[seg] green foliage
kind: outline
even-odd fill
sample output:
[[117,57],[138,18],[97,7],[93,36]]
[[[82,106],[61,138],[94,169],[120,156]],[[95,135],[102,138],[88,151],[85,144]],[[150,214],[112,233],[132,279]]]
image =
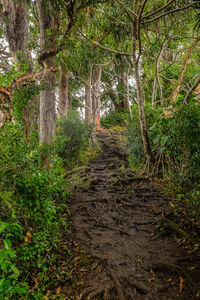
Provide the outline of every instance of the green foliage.
[[169,117],[161,116],[150,129],[151,138],[156,152],[160,151],[165,155],[168,162],[168,168],[172,168],[171,176],[173,176],[173,180],[186,189],[197,186],[197,185],[200,180],[199,167],[200,169],[200,151],[199,147],[200,143],[200,109],[199,105],[187,104],[176,108]]
[[[145,163],[145,158],[144,147],[143,145],[140,127],[138,108],[136,104],[133,107],[133,118],[129,120],[128,124],[127,125],[127,132],[126,130],[127,138],[127,143],[128,149],[130,156],[130,161],[133,166],[139,166]],[[145,108],[146,120],[148,129],[150,127],[151,127],[161,112],[160,108],[154,109],[153,110],[150,106],[146,105]]]
[[36,103],[35,102],[34,96],[39,96],[39,92],[43,89],[44,89],[44,86],[30,85],[26,86],[19,88],[21,89],[15,90],[13,98],[13,112],[15,120],[20,123],[24,125],[29,125],[30,127],[30,124],[24,124],[24,120],[23,119],[25,114],[28,106],[29,111],[34,111]]
[[18,214],[25,214],[26,217],[33,218],[35,224],[46,227],[51,225],[56,215],[57,211],[53,201],[65,195],[64,175],[59,176],[57,169],[62,162],[59,158],[55,158],[50,169],[45,169],[40,167],[40,149],[37,141],[34,149],[26,142],[23,131],[18,125],[8,124],[1,130],[0,143],[0,172],[1,190],[7,193],[7,197],[10,196],[10,201],[7,201],[2,198],[2,193],[0,193],[0,199],[3,203],[2,206],[6,208],[10,202],[11,213],[10,217],[14,215],[18,207]]
[[[45,273],[50,263],[54,262],[54,258],[52,249],[56,248],[60,238],[60,230],[63,226],[67,229],[68,219],[67,221],[68,211],[65,200],[69,193],[69,188],[65,178],[65,173],[62,159],[52,154],[49,157],[50,168],[42,168],[41,163],[42,150],[37,140],[33,143],[27,143],[22,126],[7,123],[0,130],[0,202],[1,208],[0,217],[1,221],[0,226],[0,267],[1,271],[0,284],[0,299],[17,299],[23,295],[27,295],[28,289],[30,289],[29,277],[33,269],[37,272]],[[29,240],[27,237],[27,231],[29,234]]]
[[66,117],[62,117],[58,122],[57,131],[56,146],[56,150],[58,154],[61,158],[65,160],[65,163],[69,164],[78,159],[79,156],[82,150],[86,149],[87,146],[89,141],[89,137],[91,136],[92,132],[92,127],[82,120],[78,114],[78,113],[72,111],[68,113]]
[[102,117],[101,122],[102,127],[110,129],[108,128],[110,128],[116,125],[125,125],[129,117],[129,113],[125,112],[118,112],[114,111],[107,116],[106,117]]
[[17,265],[16,261],[17,255],[16,251],[13,249],[11,239],[17,240],[21,240],[23,228],[17,223],[12,223],[0,222],[0,233],[3,237],[3,244],[0,250],[0,295],[1,299],[10,299],[14,295],[23,295],[26,293],[26,289],[27,285],[19,281],[20,271]]
[[[149,136],[153,152],[156,158],[156,163],[155,167],[161,176],[162,174],[171,181],[177,193],[188,199],[186,202],[186,206],[192,210],[193,214],[199,214],[200,208],[199,192],[200,180],[200,146],[200,106],[193,101],[193,103],[182,105],[178,101],[176,104],[168,114],[162,114],[161,110],[157,109],[153,109],[147,106],[145,108],[147,125],[149,132]],[[133,119],[129,121],[127,128],[128,146],[130,157],[130,162],[137,167],[145,163],[145,157],[140,130],[138,112],[136,108],[133,114]]]
[[194,211],[198,212],[200,207],[200,202],[198,197],[199,193],[200,175],[199,171],[200,167],[200,106],[192,103],[174,107],[169,117],[161,116],[150,129],[150,136],[156,153],[162,153],[165,168],[164,172],[169,175],[175,185],[178,192],[183,194],[192,200],[187,204],[190,205]]

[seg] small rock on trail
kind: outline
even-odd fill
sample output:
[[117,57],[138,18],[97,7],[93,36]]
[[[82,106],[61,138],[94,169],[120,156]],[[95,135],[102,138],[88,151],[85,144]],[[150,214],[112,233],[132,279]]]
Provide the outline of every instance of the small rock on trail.
[[84,289],[80,294],[79,299],[117,299],[121,300],[130,299],[144,300],[151,299],[161,299],[165,300],[176,299],[196,299],[186,285],[180,287],[180,279],[183,274],[176,269],[177,259],[186,255],[173,238],[163,238],[160,233],[156,231],[156,224],[155,219],[161,215],[167,199],[147,177],[135,174],[129,170],[124,149],[120,148],[116,135],[99,132],[97,136],[102,148],[102,153],[88,164],[85,172],[90,179],[90,188],[77,188],[71,200],[70,208],[73,222],[72,237],[81,249],[88,255],[95,258],[98,264],[85,275]]

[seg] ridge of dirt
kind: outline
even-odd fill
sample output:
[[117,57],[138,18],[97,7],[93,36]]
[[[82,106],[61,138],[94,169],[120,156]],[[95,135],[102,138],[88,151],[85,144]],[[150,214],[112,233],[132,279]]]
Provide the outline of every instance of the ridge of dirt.
[[145,300],[150,299],[154,300],[161,299],[165,300],[178,299],[196,299],[198,295],[190,285],[191,279],[187,272],[184,264],[189,258],[189,254],[171,237],[163,237],[161,233],[156,230],[156,219],[162,215],[168,199],[148,177],[133,173],[128,169],[127,156],[123,147],[119,147],[116,135],[100,132],[96,135],[102,147],[102,154],[90,161],[84,172],[89,178],[91,185],[87,188],[77,188],[69,205],[73,222],[72,231],[72,238],[79,249],[92,259],[93,263],[90,269],[84,276],[84,287],[74,299],[98,299],[123,300],[128,299]]

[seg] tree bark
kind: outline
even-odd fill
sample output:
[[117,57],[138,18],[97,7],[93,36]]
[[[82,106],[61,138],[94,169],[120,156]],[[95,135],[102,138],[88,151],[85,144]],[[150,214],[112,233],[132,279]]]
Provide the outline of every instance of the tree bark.
[[61,116],[66,116],[68,111],[70,110],[69,99],[69,73],[68,71],[61,68],[60,73],[59,91],[59,95],[58,110],[58,118],[63,117]]
[[188,64],[189,64],[190,60],[190,59],[192,52],[196,46],[200,41],[200,37],[198,37],[192,44],[189,48],[188,52],[187,53],[183,62],[180,74],[178,80],[177,85],[174,91],[173,90],[172,98],[172,102],[176,102],[175,101],[178,95],[181,85],[181,84],[183,80],[184,74]]
[[[13,57],[18,65],[18,67],[26,73],[33,73],[33,67],[31,54],[28,48],[29,31],[28,20],[28,8],[27,1],[1,0],[3,7],[4,14],[9,19],[4,24],[5,35],[9,45],[9,47]],[[38,126],[37,118],[38,120],[39,106],[38,99],[35,95],[32,100],[32,103],[29,101],[23,110],[23,122],[25,126],[26,134],[27,138],[29,137],[31,129],[37,132]]]
[[[56,100],[55,96],[56,76],[53,70],[55,67],[55,57],[50,57],[45,60],[45,64],[42,65],[45,68],[42,80],[47,86],[47,88],[41,92],[40,97],[40,142],[42,143],[51,144],[51,138],[56,136],[56,115],[55,104]],[[49,1],[41,0],[37,0],[37,5],[39,18],[40,32],[40,37],[41,47],[43,51],[53,48],[55,43],[54,40],[54,36],[51,30],[55,28],[55,18],[53,14],[51,5]]]
[[137,93],[138,105],[140,124],[141,134],[143,142],[144,148],[147,158],[147,160],[154,164],[155,160],[151,149],[147,128],[145,116],[144,107],[144,103],[145,97],[144,90],[141,83],[139,72],[139,63],[140,53],[137,55],[139,55],[137,58],[136,51],[136,40],[137,34],[134,25],[132,25],[132,52],[133,66],[135,77],[136,87]]
[[100,86],[101,76],[102,70],[101,66],[94,66],[92,72],[92,113],[93,121],[96,125],[97,127],[100,126],[100,99],[101,95]]
[[156,83],[156,78],[154,78],[153,89],[152,95],[151,106],[154,107],[155,103],[157,90]]
[[195,81],[191,88],[190,89],[187,93],[183,101],[183,104],[187,103],[190,96],[195,90],[198,86],[200,82],[200,76],[198,76]]
[[91,79],[92,75],[90,70],[90,75],[88,79],[86,84],[85,85],[85,120],[89,123],[93,122],[92,121],[92,100],[91,95],[92,97],[91,90]]
[[24,64],[28,64],[29,66],[26,65],[26,69],[28,66],[28,71],[32,72],[32,62],[31,55],[27,47],[28,43],[29,36],[28,23],[28,9],[26,1],[0,0],[3,6],[4,14],[9,19],[4,24],[4,28],[7,41],[8,41],[9,47],[15,59],[19,64],[20,68],[24,69]]

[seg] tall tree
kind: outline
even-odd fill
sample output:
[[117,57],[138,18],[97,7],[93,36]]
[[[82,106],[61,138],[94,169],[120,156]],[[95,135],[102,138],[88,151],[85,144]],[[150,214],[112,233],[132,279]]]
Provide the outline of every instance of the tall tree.
[[93,121],[96,125],[97,127],[100,126],[100,105],[101,91],[100,87],[101,79],[102,68],[101,65],[95,65],[97,66],[93,66],[92,73],[92,111]]
[[[56,101],[55,92],[56,83],[55,66],[55,56],[46,58],[43,64],[44,71],[43,72],[42,80],[46,85],[46,89],[42,90],[40,96],[40,142],[48,144],[51,142],[51,137],[55,137],[56,133],[56,110],[55,105]],[[53,12],[53,8],[50,1],[42,0],[37,0],[37,5],[39,18],[40,32],[40,40],[42,52],[44,52],[50,49],[54,48],[54,30],[56,27],[56,20],[55,16]]]
[[71,109],[70,105],[69,88],[69,73],[67,69],[63,67],[60,68],[59,88],[59,92],[58,111],[58,117],[66,116],[68,111]]
[[[29,47],[28,49],[29,33],[28,8],[27,1],[1,0],[3,8],[4,18],[4,30],[5,34],[9,47],[14,59],[18,69],[22,72],[27,73],[33,73],[33,66],[31,54]],[[28,138],[31,128],[35,130],[37,128],[38,100],[36,96],[33,96],[33,99],[27,103],[23,109],[23,122],[26,129],[26,134]]]

